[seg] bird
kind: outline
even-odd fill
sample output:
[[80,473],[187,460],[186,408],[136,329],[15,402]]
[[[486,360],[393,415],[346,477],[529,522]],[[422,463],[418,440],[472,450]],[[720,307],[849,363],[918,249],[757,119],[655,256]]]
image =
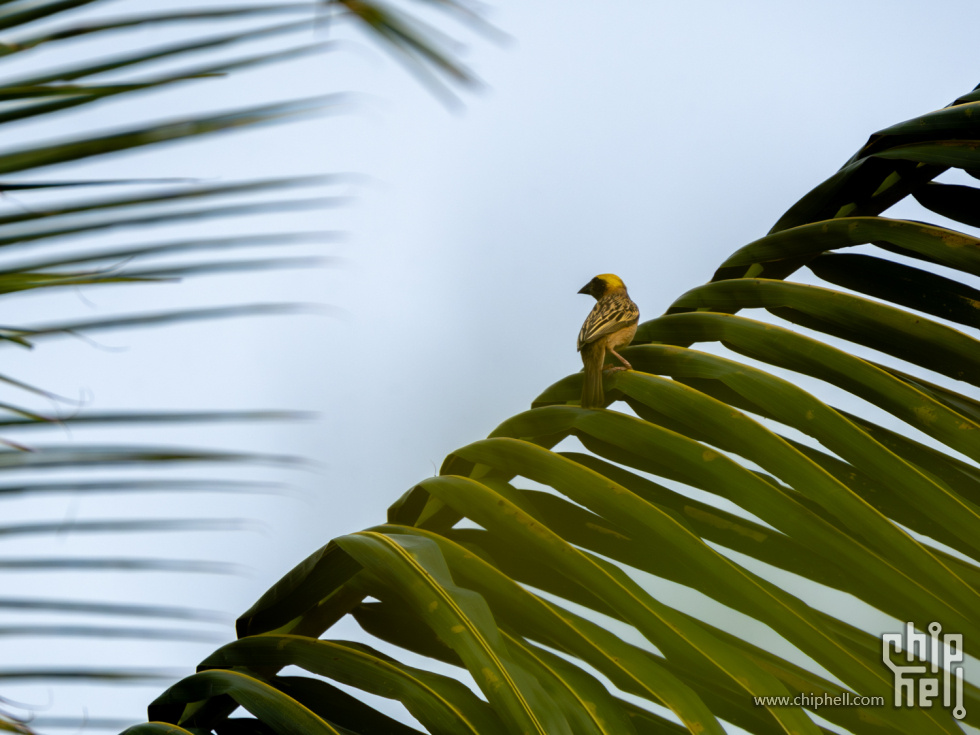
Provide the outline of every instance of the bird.
[[582,408],[600,408],[604,406],[603,378],[605,354],[608,349],[623,365],[604,368],[608,371],[633,370],[631,364],[617,352],[615,348],[628,345],[635,334],[639,317],[639,309],[629,296],[624,282],[615,274],[602,274],[596,276],[577,293],[592,295],[598,301],[586,319],[578,335],[577,348],[581,354],[585,372],[581,402]]

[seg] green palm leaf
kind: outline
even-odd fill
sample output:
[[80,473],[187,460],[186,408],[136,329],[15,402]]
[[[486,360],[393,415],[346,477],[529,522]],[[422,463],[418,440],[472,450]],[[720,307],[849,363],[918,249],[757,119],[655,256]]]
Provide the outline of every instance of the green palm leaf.
[[[0,215],[0,295],[172,280],[192,276],[320,265],[331,261],[307,256],[238,258],[239,249],[318,245],[338,238],[332,232],[265,233],[261,224],[245,235],[153,239],[146,233],[153,227],[311,210],[344,204],[345,198],[323,196],[324,188],[341,178],[326,177],[207,183],[165,178],[35,178],[42,169],[110,158],[119,154],[338,111],[346,101],[342,96],[280,101],[256,99],[237,109],[188,112],[161,121],[141,111],[130,123],[85,130],[71,123],[76,113],[130,98],[219,80],[254,67],[284,62],[331,48],[309,38],[327,16],[351,13],[334,3],[252,3],[113,16],[87,15],[88,10],[112,5],[101,0],[3,0],[0,4],[0,61],[10,70],[0,85],[0,125],[65,120],[61,135],[13,135],[0,153],[0,192],[39,196]],[[2,509],[1,540],[30,539],[65,532],[115,535],[124,546],[118,556],[26,556],[0,552],[0,610],[24,616],[22,624],[6,617],[0,635],[7,638],[131,639],[185,641],[213,640],[213,634],[189,626],[225,619],[213,611],[166,605],[109,602],[70,595],[35,598],[11,594],[13,575],[108,572],[130,577],[136,574],[240,574],[238,566],[168,555],[173,547],[148,546],[151,555],[132,554],[140,538],[249,528],[255,524],[233,518],[135,517],[65,520],[57,509],[52,520],[20,519]],[[126,496],[150,493],[221,493],[280,492],[263,482],[212,479],[99,478],[93,468],[131,468],[148,473],[167,465],[229,467],[259,463],[295,468],[305,465],[294,458],[222,449],[40,440],[29,445],[1,436],[0,471],[9,473],[0,487],[0,503],[78,493]],[[30,406],[30,398],[73,404],[18,376],[2,375],[0,381],[24,395],[25,406],[12,401],[0,404],[0,423],[8,431],[64,431],[71,426],[157,426],[180,422],[292,420],[298,416],[280,412],[84,412],[63,416]],[[187,321],[310,311],[306,305],[240,303],[81,319],[68,312],[45,325],[4,323],[0,337],[6,347],[34,347],[46,337],[165,325]],[[181,685],[179,698],[221,690],[265,720],[274,721],[283,708],[309,732],[338,732],[297,699],[281,693],[278,685],[218,670]],[[457,84],[469,79],[448,53],[433,47],[410,15],[361,3],[355,18],[420,57],[418,69],[437,68]],[[176,673],[148,667],[46,666],[6,660],[0,678],[9,681],[173,681]],[[83,238],[124,231],[130,239],[125,245],[83,245]],[[26,723],[6,717],[7,701],[0,693],[0,731],[28,732]],[[77,41],[100,45],[95,56],[74,58],[64,50]],[[126,625],[147,617],[177,620],[182,627],[160,628]],[[167,42],[144,44],[139,33],[157,29],[167,32]],[[234,53],[252,42],[273,40],[272,51]],[[38,720],[55,728],[87,724],[55,716]],[[152,723],[136,729],[151,732],[185,732],[176,726]],[[286,199],[284,191],[303,186],[314,195]],[[34,614],[58,614],[62,623],[35,622]],[[92,722],[118,728],[118,720],[96,718]],[[211,261],[199,258],[205,252],[218,254]],[[167,258],[148,266],[147,258]]]
[[[798,201],[766,235],[733,253],[708,283],[680,296],[664,315],[641,324],[626,354],[635,369],[604,378],[610,409],[580,408],[581,374],[561,379],[489,436],[452,452],[436,476],[419,482],[390,507],[388,523],[335,540],[300,564],[238,620],[238,639],[201,663],[275,683],[270,676],[288,664],[368,693],[400,699],[428,732],[446,732],[446,723],[421,708],[423,672],[413,665],[410,686],[383,687],[390,677],[326,652],[348,644],[319,638],[348,615],[387,652],[426,657],[433,677],[464,668],[472,677],[488,722],[480,727],[473,718],[448,727],[453,732],[679,732],[722,732],[726,721],[753,733],[824,732],[823,722],[853,733],[961,733],[960,723],[980,724],[980,692],[975,677],[962,683],[965,714],[946,707],[893,707],[895,679],[883,660],[881,632],[854,628],[840,602],[808,602],[836,590],[888,616],[899,631],[906,620],[923,632],[932,621],[970,641],[980,639],[975,612],[980,602],[980,403],[961,386],[978,386],[978,340],[956,325],[977,326],[978,293],[966,279],[980,274],[980,239],[951,228],[879,216],[906,196],[964,225],[975,225],[980,189],[931,182],[950,166],[976,172],[980,122],[976,90],[949,107],[880,131],[837,173]],[[220,732],[235,707],[218,697],[177,698],[178,684],[150,708],[176,725]],[[735,617],[765,626],[779,642],[768,648],[743,639],[709,612],[679,610],[660,599],[667,583],[682,586]],[[352,732],[369,732],[370,711],[322,708],[319,716]],[[868,698],[860,706],[827,708],[797,695]],[[400,32],[396,21],[381,13],[374,30],[394,37]],[[786,280],[804,265],[823,283],[815,285]],[[405,672],[407,664],[367,649],[388,667]],[[840,249],[869,244],[878,254],[839,254]],[[292,726],[262,720],[281,733]],[[786,696],[782,704],[757,698]]]

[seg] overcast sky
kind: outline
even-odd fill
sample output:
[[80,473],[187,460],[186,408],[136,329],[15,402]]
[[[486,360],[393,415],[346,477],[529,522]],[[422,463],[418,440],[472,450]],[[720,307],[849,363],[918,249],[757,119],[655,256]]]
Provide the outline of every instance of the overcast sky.
[[[81,126],[116,125],[198,109],[226,109],[251,102],[350,91],[355,99],[327,117],[46,172],[53,177],[187,176],[226,181],[275,175],[356,172],[371,178],[319,190],[357,197],[347,206],[246,222],[215,222],[161,230],[159,240],[190,234],[319,229],[344,230],[347,240],[304,249],[343,260],[321,269],[201,278],[177,285],[102,288],[55,297],[8,298],[5,325],[203,304],[285,301],[316,302],[337,310],[321,314],[202,324],[53,341],[33,353],[10,351],[3,372],[69,396],[84,395],[89,409],[287,408],[320,412],[317,421],[271,426],[175,428],[142,433],[80,430],[47,437],[51,442],[128,440],[294,454],[317,463],[311,471],[202,469],[193,476],[258,478],[289,483],[289,493],[264,496],[53,497],[7,505],[13,518],[240,517],[261,521],[262,529],[235,532],[79,538],[72,534],[4,542],[0,555],[134,554],[236,561],[250,571],[226,578],[203,575],[21,575],[3,583],[12,596],[53,596],[202,606],[235,617],[291,567],[333,537],[384,521],[387,506],[418,479],[433,474],[447,453],[486,434],[580,364],[574,339],[592,301],[575,293],[596,273],[618,273],[646,318],[660,314],[682,292],[707,280],[727,254],[765,233],[787,207],[839,167],[876,130],[944,105],[978,83],[975,3],[838,0],[804,4],[766,1],[665,3],[613,0],[601,4],[543,1],[490,5],[485,16],[512,40],[502,44],[447,24],[470,47],[464,59],[486,84],[483,93],[461,95],[466,108],[451,112],[375,45],[339,26],[328,37],[348,40],[329,53],[216,82],[102,106],[66,124],[67,117],[18,130],[25,137],[65,136]],[[145,705],[162,686],[111,691],[77,686],[0,688],[0,695],[51,707],[44,715],[143,716]],[[112,642],[119,663],[190,670],[207,652],[232,635],[230,624],[204,627],[218,636],[214,643]],[[0,642],[2,665],[64,662],[63,640]],[[73,663],[90,663],[106,655],[102,642],[72,646]],[[105,14],[174,3],[107,2]],[[147,32],[133,43],[163,42],[165,34]],[[130,231],[91,244],[132,242]],[[26,194],[0,207],[31,206]]]

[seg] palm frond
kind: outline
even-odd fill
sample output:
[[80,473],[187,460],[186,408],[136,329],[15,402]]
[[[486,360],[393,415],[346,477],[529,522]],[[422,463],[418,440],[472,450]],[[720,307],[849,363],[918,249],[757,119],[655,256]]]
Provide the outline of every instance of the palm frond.
[[[11,136],[0,154],[0,197],[15,193],[28,199],[0,212],[0,295],[12,297],[32,291],[50,295],[65,289],[171,281],[191,276],[319,266],[333,261],[308,249],[340,238],[337,232],[279,232],[255,225],[245,234],[149,237],[150,228],[322,209],[345,204],[345,197],[323,195],[325,188],[350,176],[291,178],[213,183],[159,176],[47,175],[47,170],[270,124],[279,124],[345,109],[345,95],[289,100],[254,98],[236,109],[197,110],[159,119],[141,110],[128,124],[87,128],[71,124],[77,115],[144,95],[169,93],[332,49],[330,43],[310,36],[336,8],[293,2],[227,4],[175,10],[129,12],[98,0],[1,0],[0,5],[0,63],[6,72],[0,80],[0,126],[63,121],[54,133]],[[0,503],[16,509],[27,499],[48,500],[51,516],[41,519],[2,512],[0,571],[3,581],[1,634],[5,639],[156,640],[199,642],[214,640],[214,632],[187,626],[223,621],[222,613],[207,610],[93,598],[71,592],[42,598],[16,594],[18,576],[115,574],[129,580],[144,574],[241,574],[239,566],[194,558],[152,538],[183,539],[186,534],[237,531],[254,527],[246,511],[233,513],[246,517],[126,516],[127,499],[157,495],[282,493],[282,484],[257,477],[157,476],[163,467],[229,468],[261,464],[294,469],[309,465],[293,457],[242,451],[144,443],[74,441],[68,432],[85,427],[157,427],[172,424],[295,420],[299,414],[273,411],[83,411],[79,403],[35,385],[30,376],[3,374],[0,381],[13,397],[0,403],[0,471],[9,473],[0,487]],[[0,330],[0,347],[32,347],[55,335],[87,336],[99,330],[145,328],[201,320],[326,310],[308,305],[237,303],[81,318],[69,313],[26,324],[5,323]],[[149,664],[145,668],[41,663],[5,661],[3,691],[14,681],[126,683],[172,681],[178,674]],[[384,10],[382,23],[363,7],[358,21],[419,59],[418,68],[438,68],[457,85],[470,81],[440,41],[421,33],[422,24],[400,10]],[[118,538],[118,555],[8,554],[9,544],[67,534]],[[0,731],[28,732],[35,727],[121,727],[119,719],[12,716],[22,703],[0,698]],[[118,497],[120,514],[76,520],[70,508],[78,495]],[[270,690],[218,674],[214,684],[261,700]],[[182,621],[182,627],[155,628],[130,624],[145,617]],[[272,257],[238,258],[239,248],[276,248]],[[69,434],[63,444],[36,438],[36,432]],[[285,191],[304,187],[314,194],[288,199]],[[109,245],[109,233],[126,233],[126,244]],[[301,255],[282,255],[281,247],[304,247]],[[149,725],[142,729],[174,732],[179,728]],[[82,43],[98,53],[73,55]],[[104,5],[116,15],[90,14]]]
[[[904,653],[883,648],[881,633],[902,631],[908,621],[928,637],[940,630],[980,641],[975,611],[980,603],[980,406],[971,388],[980,385],[980,343],[967,328],[978,325],[978,300],[969,276],[980,275],[980,240],[969,232],[880,215],[909,196],[967,227],[976,226],[977,187],[933,183],[949,167],[975,173],[980,125],[976,90],[946,108],[877,132],[845,166],[790,208],[768,234],[738,250],[721,265],[711,282],[681,295],[664,315],[641,324],[626,355],[636,369],[606,376],[607,398],[628,410],[580,408],[581,373],[561,379],[489,436],[451,452],[436,476],[417,483],[389,509],[388,523],[335,539],[295,568],[238,619],[238,639],[202,661],[196,674],[168,690],[150,707],[150,718],[193,731],[221,732],[238,706],[251,713],[253,731],[303,726],[309,732],[372,732],[380,712],[350,709],[331,695],[333,683],[399,701],[426,732],[626,733],[723,732],[727,722],[753,733],[819,732],[950,734],[980,723],[980,682],[969,672],[958,687],[964,706],[897,706],[894,674],[882,658],[909,666]],[[718,606],[736,625],[719,625],[708,609],[693,615],[660,601],[666,583],[680,585]],[[893,630],[863,630],[851,624],[838,592],[893,621]],[[378,647],[321,637],[334,625],[353,618]],[[919,650],[913,663],[942,677],[961,673],[955,662]],[[779,640],[770,650],[737,635],[740,621],[765,625]],[[306,701],[293,679],[276,675],[287,666],[304,670]],[[818,285],[786,280],[804,266],[820,281]],[[845,698],[858,706],[822,707],[816,697]],[[838,250],[865,244],[876,254],[838,254]],[[475,685],[460,686],[464,670]]]

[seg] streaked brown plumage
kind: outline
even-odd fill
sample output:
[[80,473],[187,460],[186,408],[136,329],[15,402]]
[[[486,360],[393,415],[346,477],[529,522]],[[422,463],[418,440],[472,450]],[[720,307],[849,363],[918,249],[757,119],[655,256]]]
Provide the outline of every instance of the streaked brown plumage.
[[617,352],[616,348],[630,344],[636,331],[639,315],[639,309],[629,296],[624,283],[618,276],[611,274],[601,274],[592,279],[579,293],[592,295],[598,301],[585,321],[579,334],[577,345],[582,357],[585,372],[581,403],[583,408],[601,408],[605,403],[602,378],[606,350],[610,352],[624,365],[604,368],[608,371],[632,369],[630,363]]

